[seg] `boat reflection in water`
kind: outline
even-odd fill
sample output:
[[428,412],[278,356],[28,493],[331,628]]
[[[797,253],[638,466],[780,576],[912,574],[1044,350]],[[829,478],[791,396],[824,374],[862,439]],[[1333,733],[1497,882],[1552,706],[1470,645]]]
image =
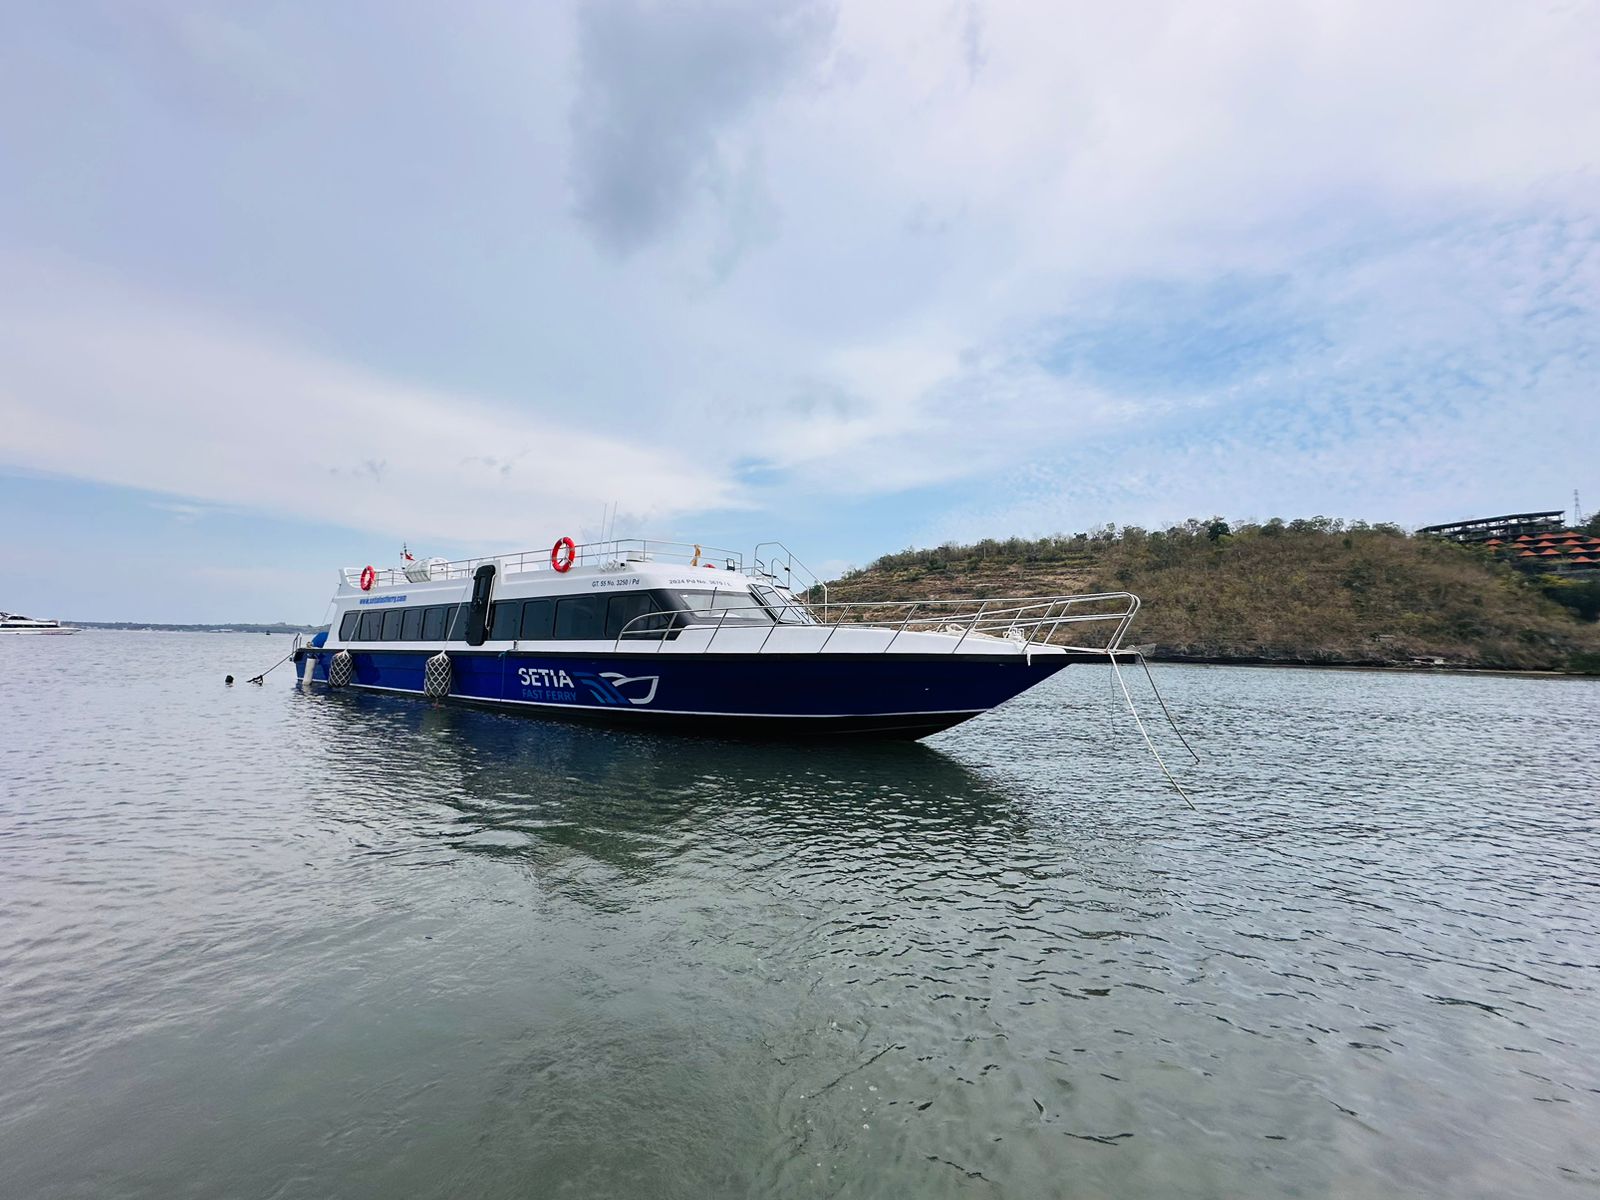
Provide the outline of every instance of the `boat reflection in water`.
[[934,748],[911,742],[817,745],[680,737],[577,724],[529,721],[451,705],[423,706],[393,698],[346,692],[308,694],[323,751],[318,768],[333,784],[326,814],[392,835],[404,829],[438,847],[494,858],[522,858],[546,864],[578,854],[629,875],[651,874],[680,854],[716,852],[696,839],[716,832],[765,842],[763,853],[780,856],[796,850],[857,856],[865,849],[928,858],[945,855],[980,831],[982,840],[1004,842],[1023,835],[1027,824],[1016,798],[1004,788]]

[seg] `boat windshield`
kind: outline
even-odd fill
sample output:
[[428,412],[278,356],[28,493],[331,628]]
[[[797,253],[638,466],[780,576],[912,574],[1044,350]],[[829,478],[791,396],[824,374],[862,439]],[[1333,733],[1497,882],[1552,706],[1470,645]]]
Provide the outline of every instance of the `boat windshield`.
[[771,611],[778,622],[786,624],[813,625],[817,623],[804,605],[768,586],[757,584],[752,589],[753,594]]
[[748,592],[741,590],[715,590],[695,591],[675,590],[669,593],[677,608],[690,614],[696,620],[724,624],[745,623],[770,626],[776,620],[767,605]]

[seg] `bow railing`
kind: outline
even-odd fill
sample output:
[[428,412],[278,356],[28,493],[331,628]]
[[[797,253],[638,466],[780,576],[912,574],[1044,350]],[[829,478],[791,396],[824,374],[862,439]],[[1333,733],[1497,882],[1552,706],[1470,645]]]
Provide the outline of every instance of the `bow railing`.
[[[841,629],[881,629],[892,634],[879,652],[887,653],[903,634],[934,633],[950,635],[948,653],[958,653],[970,637],[1002,638],[1023,647],[1065,645],[1097,653],[1117,653],[1140,604],[1138,596],[1125,592],[977,600],[871,601],[830,602],[825,614],[805,604],[731,606],[708,612],[657,612],[641,614],[627,622],[618,633],[613,648],[620,651],[623,641],[656,641],[658,650],[692,630],[710,630],[701,650],[711,650],[719,634],[731,629],[764,631],[757,653],[767,650],[775,633],[810,627],[827,631],[808,652],[823,653]],[[1082,644],[1062,642],[1063,634],[1092,626],[1105,635]],[[787,644],[777,647],[791,653]]]

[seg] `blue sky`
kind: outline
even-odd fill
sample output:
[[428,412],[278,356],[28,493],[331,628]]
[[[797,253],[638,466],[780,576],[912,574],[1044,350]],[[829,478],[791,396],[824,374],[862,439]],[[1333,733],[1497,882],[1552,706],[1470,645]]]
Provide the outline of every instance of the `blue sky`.
[[1588,5],[1322,4],[646,3],[397,5],[16,3],[0,9],[0,513],[6,535],[0,607],[84,619],[317,619],[339,565],[392,562],[401,544],[452,556],[594,536],[605,503],[619,502],[618,530],[743,547],[774,536],[826,571],[912,544],[1185,519],[1330,514],[1413,523],[1600,499],[1600,71],[1600,11]]

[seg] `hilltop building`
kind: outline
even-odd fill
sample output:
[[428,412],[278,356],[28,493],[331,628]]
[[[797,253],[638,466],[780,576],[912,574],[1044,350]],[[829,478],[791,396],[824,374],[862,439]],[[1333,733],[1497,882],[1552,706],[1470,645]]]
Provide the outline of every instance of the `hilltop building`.
[[1514,539],[1491,538],[1483,544],[1518,567],[1569,577],[1600,577],[1600,539],[1576,530],[1562,530],[1554,533],[1535,536],[1524,534]]
[[1578,579],[1600,578],[1600,539],[1566,524],[1566,514],[1562,509],[1473,519],[1421,528],[1418,533],[1445,538],[1461,543],[1481,545],[1520,569]]
[[1484,543],[1493,540],[1506,541],[1525,536],[1535,536],[1561,532],[1565,524],[1565,514],[1562,509],[1474,519],[1420,528],[1418,533],[1447,538],[1462,543]]

